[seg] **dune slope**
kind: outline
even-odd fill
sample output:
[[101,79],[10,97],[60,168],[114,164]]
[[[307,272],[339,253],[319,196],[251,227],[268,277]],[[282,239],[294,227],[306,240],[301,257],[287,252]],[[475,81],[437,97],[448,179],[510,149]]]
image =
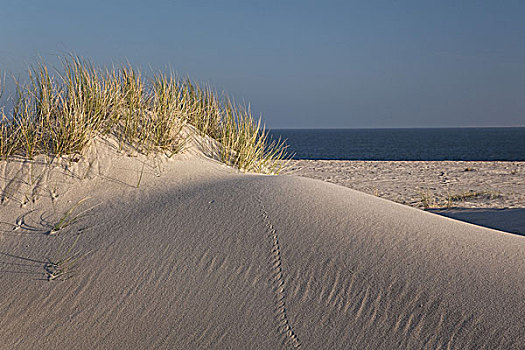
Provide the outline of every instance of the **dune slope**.
[[[525,238],[443,218],[335,185],[298,177],[239,174],[223,165],[193,155],[162,163],[163,171],[146,165],[138,187],[136,178],[141,169],[140,158],[113,158],[107,172],[72,181],[59,199],[41,200],[23,208],[10,202],[0,207],[0,272],[0,347],[7,349],[103,349],[193,349],[216,348],[253,349],[303,348],[320,349],[466,348],[479,349],[521,349],[525,343]],[[65,211],[84,198],[73,212],[84,214],[56,233],[48,234]],[[50,263],[73,255],[75,259],[66,274],[50,281]],[[54,183],[52,175],[45,184]]]

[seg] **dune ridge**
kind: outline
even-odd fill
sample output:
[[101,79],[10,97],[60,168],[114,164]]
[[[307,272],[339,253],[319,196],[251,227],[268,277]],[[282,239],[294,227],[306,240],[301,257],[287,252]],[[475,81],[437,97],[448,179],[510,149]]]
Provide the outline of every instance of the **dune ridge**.
[[[53,163],[52,167],[32,165],[35,174],[44,169],[38,181],[28,181],[29,162],[13,160],[1,163],[3,193],[10,188],[0,207],[0,348],[11,349],[101,348],[180,349],[224,348],[266,349],[289,348],[339,349],[448,348],[477,349],[522,349],[525,342],[525,243],[522,237],[451,220],[343,187],[300,177],[245,174],[209,158],[196,148],[171,157],[123,153],[110,141],[99,141],[83,159]],[[50,281],[45,267],[72,248],[69,252],[76,260],[64,275]],[[49,230],[82,199],[70,216],[77,219],[52,235]],[[21,200],[25,193],[37,195],[24,204]]]

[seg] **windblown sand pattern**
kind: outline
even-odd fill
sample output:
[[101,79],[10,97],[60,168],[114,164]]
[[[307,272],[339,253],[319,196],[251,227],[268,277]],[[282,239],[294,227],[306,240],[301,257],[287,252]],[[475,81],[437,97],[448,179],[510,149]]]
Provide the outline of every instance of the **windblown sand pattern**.
[[[169,159],[122,152],[110,142],[96,142],[83,159],[37,163],[30,163],[15,160],[0,163],[2,202],[0,206],[0,349],[275,349],[285,348],[341,349],[522,349],[525,342],[525,237],[459,222],[337,185],[302,177],[243,174],[203,155],[194,149]],[[72,257],[80,257],[71,268],[71,278],[47,279],[45,268],[50,261],[68,261]],[[48,233],[69,211],[76,219],[53,234]]]

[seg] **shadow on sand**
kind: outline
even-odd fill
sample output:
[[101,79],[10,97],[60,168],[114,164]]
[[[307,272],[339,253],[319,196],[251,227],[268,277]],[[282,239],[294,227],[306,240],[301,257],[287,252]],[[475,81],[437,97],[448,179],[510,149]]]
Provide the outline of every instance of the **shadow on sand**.
[[428,209],[427,211],[454,219],[494,229],[525,236],[525,208],[512,208],[498,209],[476,208],[454,208],[450,209]]

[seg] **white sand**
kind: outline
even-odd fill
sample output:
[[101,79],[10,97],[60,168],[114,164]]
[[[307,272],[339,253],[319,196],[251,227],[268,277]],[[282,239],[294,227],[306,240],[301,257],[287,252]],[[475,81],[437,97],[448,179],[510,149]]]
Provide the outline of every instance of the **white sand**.
[[456,219],[499,230],[525,235],[525,162],[438,161],[349,161],[327,160],[293,160],[289,172],[299,176],[317,179],[347,187],[403,204],[422,209],[426,206],[428,211]]
[[[14,161],[1,164],[0,249],[0,343],[2,349],[279,349],[287,346],[308,349],[437,349],[523,349],[525,339],[525,237],[505,233],[451,220],[343,187],[301,177],[245,175],[197,154],[180,155],[171,160],[121,156],[108,145],[98,144],[86,161],[49,169],[34,165],[30,176],[29,165]],[[78,236],[78,243],[70,253],[79,251],[81,258],[73,268],[71,279],[47,281],[45,263],[70,246]],[[67,210],[86,197],[72,215],[86,210],[80,219],[53,236],[46,234]]]
[[[477,161],[350,161],[328,160],[293,160],[290,164],[290,173],[300,176],[323,180],[391,200],[399,203],[421,208],[423,207],[422,196],[430,196],[432,200],[432,205],[436,207],[489,208],[525,208],[525,162]],[[448,196],[461,195],[470,192],[476,193],[480,195],[460,200],[448,201]]]

